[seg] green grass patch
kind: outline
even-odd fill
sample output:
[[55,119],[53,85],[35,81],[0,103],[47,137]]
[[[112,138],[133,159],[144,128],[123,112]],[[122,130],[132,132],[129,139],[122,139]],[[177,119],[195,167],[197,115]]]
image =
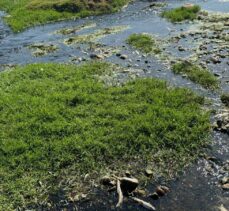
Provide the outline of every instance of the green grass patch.
[[[21,207],[38,202],[45,202],[50,200],[49,196],[57,194],[60,189],[79,191],[77,185],[73,186],[72,180],[81,184],[84,180],[77,176],[95,172],[107,171],[111,168],[117,170],[123,165],[124,172],[130,162],[132,166],[139,163],[146,163],[150,161],[156,165],[157,162],[170,172],[177,166],[182,167],[195,158],[208,139],[209,123],[209,114],[201,109],[204,99],[185,89],[167,87],[165,82],[153,79],[140,79],[129,82],[125,86],[115,87],[106,87],[99,79],[101,75],[111,73],[111,66],[104,63],[90,63],[83,66],[76,66],[56,64],[35,64],[17,68],[9,71],[2,72],[0,80],[0,156],[0,210],[12,210],[19,206]],[[62,184],[60,178],[68,180]],[[142,172],[140,167],[136,172]]]
[[221,99],[222,103],[226,105],[228,108],[229,106],[229,93],[225,93],[221,95]]
[[173,65],[172,69],[175,74],[186,74],[188,78],[192,81],[201,85],[205,88],[214,89],[218,88],[218,81],[216,77],[210,72],[206,69],[204,69],[201,67],[195,64],[190,63],[192,62],[183,61],[185,62],[180,62]]
[[102,0],[98,2],[94,1],[78,0],[13,0],[0,0],[0,9],[4,10],[10,14],[6,17],[6,21],[12,28],[16,32],[20,31],[28,27],[40,24],[44,24],[48,22],[51,22],[65,19],[76,18],[84,17],[92,15],[97,15],[107,13],[111,13],[116,11],[129,2],[129,0],[115,0],[111,1],[107,0]]
[[192,5],[194,6],[186,7],[182,6],[182,7],[177,8],[166,11],[165,10],[162,14],[162,18],[163,17],[167,19],[172,22],[180,22],[186,20],[193,20],[197,18],[198,13],[200,10],[201,9],[200,6],[196,5]]
[[154,53],[156,54],[161,52],[157,45],[155,40],[151,35],[145,34],[133,34],[128,37],[127,42],[128,44],[136,48],[142,52],[145,53]]

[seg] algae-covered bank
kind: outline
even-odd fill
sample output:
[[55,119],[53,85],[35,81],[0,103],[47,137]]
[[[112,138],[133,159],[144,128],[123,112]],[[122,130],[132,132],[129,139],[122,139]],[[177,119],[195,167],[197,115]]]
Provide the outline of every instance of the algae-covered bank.
[[[186,89],[168,88],[165,82],[152,79],[141,79],[129,82],[123,86],[109,87],[101,81],[101,75],[112,74],[116,67],[103,63],[91,63],[79,67],[54,64],[38,64],[21,67],[1,73],[0,86],[0,101],[1,151],[0,155],[1,165],[1,185],[0,192],[1,210],[32,205],[38,202],[52,203],[51,196],[56,194],[63,189],[67,197],[74,191],[79,194],[84,193],[86,189],[92,185],[89,179],[86,185],[81,179],[87,174],[98,185],[98,179],[106,173],[129,170],[139,175],[144,171],[140,166],[148,163],[150,168],[158,169],[157,174],[169,172],[179,169],[197,156],[202,146],[206,144],[209,128],[209,115],[201,107],[204,98],[197,96]],[[73,179],[71,183],[66,183],[69,179]]]
[[15,32],[20,31],[31,26],[42,24],[49,22],[73,18],[79,18],[88,16],[114,12],[118,10],[130,1],[128,0],[114,0],[110,1],[106,0],[97,1],[79,0],[14,0],[16,1],[8,0],[0,0],[0,9],[5,10],[9,15],[5,17],[6,21],[12,28]]

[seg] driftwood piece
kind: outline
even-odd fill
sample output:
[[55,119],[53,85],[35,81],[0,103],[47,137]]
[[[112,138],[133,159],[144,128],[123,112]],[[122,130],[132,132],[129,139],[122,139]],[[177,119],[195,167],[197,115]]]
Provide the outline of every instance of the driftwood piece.
[[122,177],[118,179],[122,180],[120,181],[127,181],[131,183],[134,183],[138,185],[139,183],[139,182],[136,178]]
[[139,182],[136,178],[122,177],[118,177],[114,175],[111,177],[115,178],[115,179],[120,181],[121,189],[123,193],[123,195],[129,195],[129,193],[131,193],[136,189],[139,184]]
[[155,211],[157,209],[149,203],[140,199],[139,199],[135,197],[131,197],[133,200],[141,205],[146,208],[146,209]]
[[118,202],[116,206],[116,207],[120,207],[122,205],[123,201],[123,193],[122,193],[120,180],[117,180],[117,188],[118,198]]

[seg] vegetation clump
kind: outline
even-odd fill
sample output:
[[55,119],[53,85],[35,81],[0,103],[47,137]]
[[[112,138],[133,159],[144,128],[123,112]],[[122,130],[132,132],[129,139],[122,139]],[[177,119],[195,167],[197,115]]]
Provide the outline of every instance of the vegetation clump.
[[91,1],[85,0],[47,0],[43,1],[39,0],[30,0],[32,1],[28,2],[27,7],[30,9],[45,9],[43,10],[50,9],[55,10],[61,12],[65,11],[66,12],[78,13],[83,11],[86,13],[93,11],[97,11],[99,13],[113,12],[114,11],[124,5],[124,4],[128,2],[124,0],[116,0],[112,1],[106,0],[89,0]]
[[64,28],[57,31],[55,32],[58,34],[66,35],[73,34],[82,30],[92,28],[96,26],[96,24],[94,23],[88,23],[80,26],[69,28]]
[[117,33],[122,31],[128,28],[126,27],[128,26],[112,26],[114,27],[100,29],[95,31],[95,32],[87,34],[79,35],[74,36],[66,39],[64,41],[65,44],[70,45],[76,43],[92,43],[108,35]]
[[112,67],[105,63],[90,63],[82,66],[76,66],[56,64],[35,64],[16,68],[10,71],[2,72],[0,80],[0,138],[0,210],[13,210],[19,207],[23,207],[40,202],[48,202],[52,204],[51,196],[67,194],[64,190],[79,192],[82,175],[98,175],[103,171],[110,169],[119,169],[127,166],[129,162],[133,165],[150,162],[156,165],[162,165],[170,174],[172,169],[183,166],[196,157],[201,148],[208,141],[209,121],[209,114],[202,110],[203,98],[197,96],[189,90],[185,89],[167,87],[166,83],[155,79],[139,79],[118,87],[108,87],[98,80],[100,75],[111,74]]
[[221,99],[222,103],[224,103],[228,108],[229,106],[229,93],[225,93],[221,95]]
[[186,20],[192,20],[196,19],[198,14],[200,11],[200,6],[196,5],[192,5],[188,6],[184,6],[177,8],[172,9],[167,11],[164,11],[161,16],[171,21],[172,22],[180,22]]
[[32,54],[37,57],[46,55],[47,54],[55,52],[57,49],[58,51],[58,47],[55,45],[47,43],[35,43],[37,44],[33,44],[29,46],[30,47],[28,48],[32,50]]
[[214,89],[218,88],[218,81],[216,77],[210,72],[206,69],[204,69],[201,67],[197,65],[187,61],[182,61],[184,62],[179,62],[173,65],[172,68],[173,72],[176,74],[186,74],[188,78],[192,81],[197,83],[201,85],[205,88]]
[[49,22],[54,21],[72,18],[78,18],[93,15],[97,15],[105,13],[111,13],[116,11],[129,2],[129,0],[111,0],[113,1],[105,0],[98,0],[100,1],[92,0],[91,1],[85,0],[24,0],[16,1],[8,0],[0,0],[0,9],[6,10],[10,14],[6,18],[7,23],[10,25],[15,32],[20,31],[28,27]]
[[140,50],[141,52],[146,53],[153,53],[157,54],[161,52],[158,46],[157,45],[155,40],[151,35],[147,34],[133,34],[128,37],[127,42],[128,44]]

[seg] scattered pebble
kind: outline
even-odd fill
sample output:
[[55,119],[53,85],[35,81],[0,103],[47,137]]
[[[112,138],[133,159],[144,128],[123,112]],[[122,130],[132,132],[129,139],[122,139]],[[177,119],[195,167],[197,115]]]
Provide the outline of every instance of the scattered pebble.
[[147,168],[145,171],[145,174],[148,176],[152,176],[153,175],[153,171],[151,169]]
[[127,55],[123,54],[124,55],[120,55],[120,59],[126,60],[128,57]]

